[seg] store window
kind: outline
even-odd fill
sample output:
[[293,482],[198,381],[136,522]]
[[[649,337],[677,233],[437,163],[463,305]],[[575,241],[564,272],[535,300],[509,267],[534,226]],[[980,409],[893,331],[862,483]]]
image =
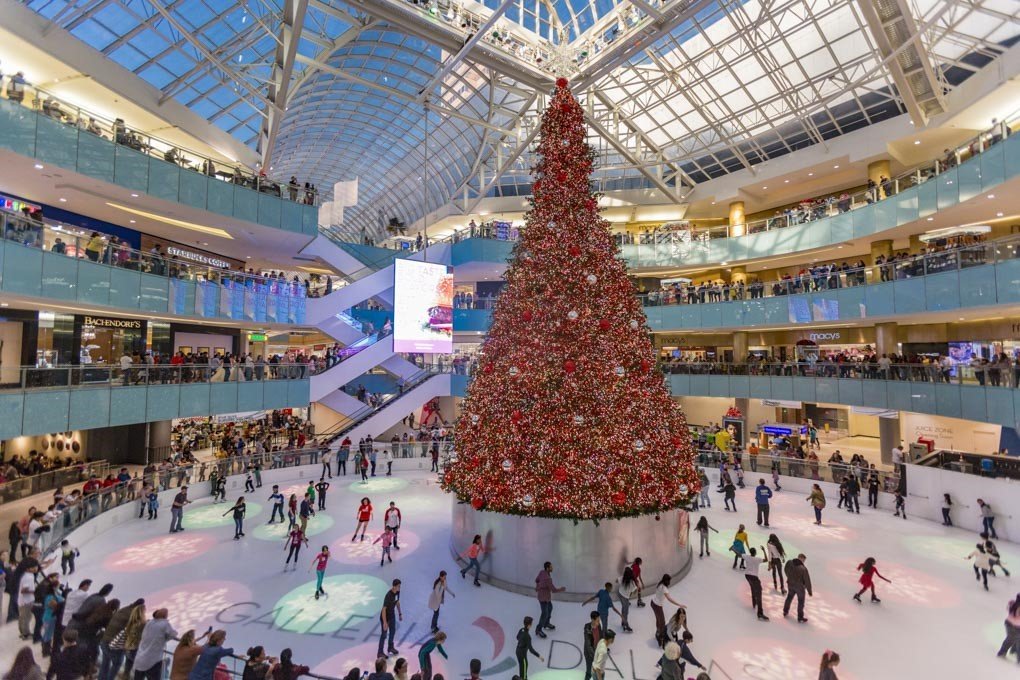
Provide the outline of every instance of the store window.
[[147,324],[144,320],[85,315],[74,317],[80,340],[79,360],[82,365],[116,365],[124,352],[130,355],[144,353],[146,349]]

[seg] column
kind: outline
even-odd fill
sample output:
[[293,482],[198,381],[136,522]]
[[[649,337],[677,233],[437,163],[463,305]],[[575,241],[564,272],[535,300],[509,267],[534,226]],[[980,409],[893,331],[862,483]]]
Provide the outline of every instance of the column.
[[880,355],[898,353],[898,324],[895,322],[884,322],[875,325],[876,335],[876,352]]
[[746,227],[745,206],[743,201],[736,201],[729,204],[729,210],[728,223],[730,227],[730,236],[743,236],[746,232]]
[[891,178],[890,161],[888,160],[880,160],[869,163],[867,170],[869,179],[880,185],[881,177]]
[[893,254],[893,241],[890,239],[871,241],[871,261],[873,265],[876,258],[880,255],[887,259]]
[[743,283],[746,285],[747,281],[746,267],[742,266],[738,266],[729,268],[729,279],[732,284]]
[[733,332],[733,355],[735,363],[744,363],[748,355],[748,334],[744,331]]
[[898,416],[894,418],[887,418],[883,417],[879,418],[880,445],[881,463],[891,466],[892,460],[891,450],[901,442],[900,427],[900,420]]
[[[749,441],[748,417],[750,400],[746,398],[736,398],[733,405],[742,413],[742,440],[740,444],[740,451],[746,451]],[[745,458],[745,463],[747,462]]]

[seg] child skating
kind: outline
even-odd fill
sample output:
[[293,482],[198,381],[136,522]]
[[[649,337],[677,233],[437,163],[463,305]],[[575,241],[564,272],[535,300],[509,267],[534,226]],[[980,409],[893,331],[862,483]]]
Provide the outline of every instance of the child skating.
[[296,568],[301,546],[303,544],[308,546],[308,540],[299,526],[293,525],[287,537],[284,542],[284,550],[290,549],[285,563],[285,572],[293,557],[294,563],[294,568]]
[[380,566],[384,566],[384,561],[388,560],[391,564],[392,562],[391,550],[395,534],[391,528],[386,527],[383,533],[373,541],[373,544],[382,542],[382,550],[380,562]]
[[148,519],[153,520],[158,518],[159,497],[154,488],[150,490],[148,497]]
[[316,584],[315,599],[319,599],[320,595],[326,594],[323,588],[323,581],[326,567],[328,563],[330,555],[328,546],[322,546],[321,552],[314,557],[310,566],[315,566],[316,572]]
[[715,533],[719,532],[709,524],[706,516],[702,515],[695,527],[695,531],[699,532],[700,538],[699,558],[702,558],[706,554],[710,556],[709,541],[708,532],[711,531]]
[[876,561],[874,557],[869,557],[862,563],[858,565],[857,569],[862,572],[859,582],[862,586],[861,590],[854,595],[853,599],[860,603],[862,594],[870,589],[871,593],[871,602],[878,603],[882,601],[876,596],[874,578],[877,577],[889,583],[893,582],[881,575],[876,566]]
[[254,493],[255,489],[253,478],[251,471],[249,470],[246,474],[245,485],[245,489],[246,493]]
[[894,516],[902,516],[903,519],[906,519],[905,504],[905,499],[903,493],[897,489],[895,496],[895,511]]
[[356,513],[357,523],[356,528],[351,540],[353,541],[357,540],[359,529],[361,532],[361,541],[365,541],[365,534],[368,524],[371,520],[373,515],[373,509],[369,498],[366,497],[362,499]]

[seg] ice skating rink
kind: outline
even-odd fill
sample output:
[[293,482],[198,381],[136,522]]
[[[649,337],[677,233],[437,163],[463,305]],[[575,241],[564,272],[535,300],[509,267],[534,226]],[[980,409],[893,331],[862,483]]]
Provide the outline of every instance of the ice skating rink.
[[[445,568],[454,597],[448,597],[439,624],[448,634],[449,661],[434,657],[435,671],[455,680],[467,677],[470,658],[482,660],[483,677],[508,679],[515,673],[514,638],[524,615],[539,616],[536,599],[462,581],[448,547],[451,498],[442,493],[432,474],[404,473],[398,477],[375,477],[364,485],[353,476],[333,480],[326,506],[308,525],[310,547],[302,550],[299,568],[285,572],[285,525],[269,525],[269,486],[249,496],[244,538],[234,542],[231,516],[222,516],[237,495],[214,507],[207,498],[188,506],[184,518],[185,533],[169,535],[170,508],[164,507],[157,521],[130,520],[83,545],[72,587],[83,577],[115,584],[114,596],[125,602],[144,596],[149,612],[165,605],[176,630],[224,628],[237,655],[259,643],[275,656],[286,646],[316,673],[341,677],[353,666],[371,670],[379,634],[378,613],[391,579],[401,578],[403,617],[397,631],[397,648],[417,672],[417,649],[429,633],[428,597],[434,577]],[[811,508],[801,493],[777,492],[773,500],[771,528],[784,543],[789,557],[805,552],[815,591],[806,606],[807,624],[782,618],[782,596],[764,579],[767,623],[756,620],[743,572],[731,569],[729,546],[739,522],[746,524],[753,547],[763,545],[768,534],[754,524],[753,488],[738,490],[736,513],[723,511],[721,496],[712,491],[713,508],[704,511],[719,534],[712,534],[712,557],[697,559],[690,574],[672,589],[673,598],[687,605],[695,655],[706,667],[713,659],[720,668],[712,679],[815,680],[822,651],[832,648],[841,654],[840,679],[915,678],[939,679],[1020,677],[1018,665],[994,657],[1002,636],[1006,604],[1020,589],[1020,576],[989,578],[990,593],[980,588],[965,557],[973,550],[977,536],[922,520],[900,520],[888,512],[866,509],[852,516],[829,502],[822,527],[814,526]],[[552,617],[557,629],[534,643],[547,662],[531,661],[531,679],[583,678],[582,627],[592,606],[557,602]],[[632,634],[622,633],[617,615],[610,613],[610,627],[618,631],[608,678],[652,680],[657,676],[652,608],[631,608]],[[382,512],[392,499],[402,509],[404,522],[393,564],[379,567],[380,546],[371,544],[382,526]],[[855,566],[870,555],[893,584],[877,581],[881,605],[851,600],[858,587]],[[351,542],[358,500],[365,495],[371,498],[376,513],[367,541]],[[327,596],[315,601],[312,558],[323,544],[333,551],[324,585]],[[5,669],[18,646],[15,625],[0,626],[0,653]],[[1001,540],[998,544],[1008,567],[1020,569],[1020,548]],[[498,535],[488,559],[499,559],[501,551],[527,550],[527,546],[500,544]],[[284,494],[303,493],[306,482],[281,485]],[[662,574],[645,571],[647,585]],[[533,555],[536,574],[545,556]]]

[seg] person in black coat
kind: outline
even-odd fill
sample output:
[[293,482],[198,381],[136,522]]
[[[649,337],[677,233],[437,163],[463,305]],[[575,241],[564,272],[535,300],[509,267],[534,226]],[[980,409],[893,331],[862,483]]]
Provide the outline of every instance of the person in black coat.
[[546,660],[533,648],[530,629],[534,619],[530,616],[526,616],[523,620],[523,626],[518,632],[516,638],[517,643],[516,648],[516,656],[519,668],[519,676],[521,680],[527,680],[528,663],[527,656],[529,652],[538,657],[543,662]]

